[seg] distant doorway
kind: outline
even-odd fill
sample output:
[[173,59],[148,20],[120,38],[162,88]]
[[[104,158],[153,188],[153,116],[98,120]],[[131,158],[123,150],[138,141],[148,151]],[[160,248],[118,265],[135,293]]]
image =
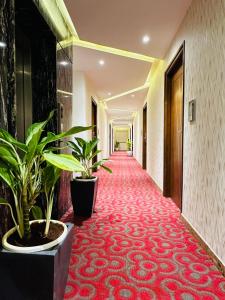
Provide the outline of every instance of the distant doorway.
[[184,85],[184,43],[178,53],[168,68],[165,74],[165,97],[164,110],[165,112],[164,119],[165,124],[164,129],[164,196],[171,197],[180,210],[182,210],[182,197],[183,175],[183,119]]
[[[97,105],[93,98],[92,100],[92,127],[93,125],[92,132],[92,139],[97,138]],[[97,154],[93,159],[92,163],[95,164],[93,163],[97,162]],[[93,151],[93,153],[97,151],[97,146],[96,146]]]
[[143,146],[142,165],[143,169],[146,169],[147,161],[147,104],[146,104],[143,109],[143,144],[142,142]]

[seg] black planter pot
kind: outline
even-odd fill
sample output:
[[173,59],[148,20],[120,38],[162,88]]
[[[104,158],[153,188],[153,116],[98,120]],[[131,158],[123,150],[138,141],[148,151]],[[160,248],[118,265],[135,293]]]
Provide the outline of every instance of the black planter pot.
[[92,179],[82,179],[76,178],[72,181],[71,182],[71,195],[74,213],[75,216],[87,217],[91,217],[92,214],[94,209],[96,199],[97,191],[98,179],[99,178],[95,177]]
[[50,250],[27,254],[23,253],[14,253],[1,249],[0,252],[0,300],[62,300],[64,296],[65,288],[67,280],[70,257],[73,237],[73,224],[68,223],[68,233],[66,237],[62,242],[62,243]]

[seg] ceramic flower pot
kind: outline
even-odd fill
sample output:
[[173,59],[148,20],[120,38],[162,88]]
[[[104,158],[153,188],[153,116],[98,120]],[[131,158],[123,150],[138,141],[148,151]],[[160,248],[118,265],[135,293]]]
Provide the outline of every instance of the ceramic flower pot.
[[[19,246],[12,245],[8,240],[9,237],[16,231],[16,227],[14,227],[7,232],[6,233],[3,237],[2,240],[2,244],[3,248],[11,252],[24,253],[30,253],[42,251],[50,249],[63,241],[67,234],[67,226],[63,223],[59,221],[55,220],[51,220],[52,223],[59,224],[62,226],[63,226],[63,231],[61,235],[56,239],[48,243],[41,245],[27,247]],[[41,223],[45,222],[44,218],[43,220],[36,220],[30,221],[30,224],[35,223]]]

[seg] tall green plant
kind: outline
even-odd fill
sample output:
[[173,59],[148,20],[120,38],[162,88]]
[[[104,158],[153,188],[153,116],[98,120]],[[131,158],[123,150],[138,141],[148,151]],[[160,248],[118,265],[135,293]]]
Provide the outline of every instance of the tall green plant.
[[92,171],[97,168],[100,167],[104,168],[104,169],[110,173],[112,173],[112,170],[104,165],[104,163],[109,159],[103,159],[93,163],[93,158],[97,156],[101,151],[102,150],[95,150],[97,145],[99,141],[97,138],[93,138],[95,139],[89,141],[85,141],[84,139],[76,137],[74,142],[69,142],[67,143],[72,150],[72,154],[74,158],[78,160],[82,165],[84,169],[81,172],[81,177],[84,179],[88,179],[92,178]]
[[0,204],[9,206],[16,228],[21,239],[30,239],[31,235],[30,222],[30,212],[32,208],[35,211],[35,205],[38,195],[43,191],[46,197],[47,204],[46,215],[46,225],[45,234],[47,234],[49,226],[52,208],[54,188],[57,181],[60,175],[60,170],[64,170],[78,172],[84,171],[84,167],[75,157],[70,154],[59,154],[55,153],[61,148],[51,146],[53,142],[59,141],[64,138],[91,128],[92,127],[74,127],[67,131],[56,135],[51,132],[44,133],[44,129],[46,125],[52,117],[55,112],[51,112],[47,120],[37,123],[32,124],[27,131],[25,143],[18,141],[5,130],[0,129],[0,177],[1,181],[5,182],[11,190],[13,195],[16,215],[14,217],[13,208],[6,199],[0,198]]
[[131,151],[132,149],[132,141],[129,139],[127,139],[127,145],[128,151]]

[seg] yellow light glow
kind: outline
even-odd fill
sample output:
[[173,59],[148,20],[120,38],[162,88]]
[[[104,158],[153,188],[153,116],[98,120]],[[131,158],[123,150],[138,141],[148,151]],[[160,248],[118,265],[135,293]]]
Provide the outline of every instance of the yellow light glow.
[[129,58],[135,59],[152,63],[157,59],[152,57],[140,54],[133,52],[128,51],[110,47],[93,43],[86,41],[81,40],[76,38],[77,37],[72,37],[68,39],[61,42],[61,44],[64,48],[65,47],[73,45],[80,47],[82,47],[95,50],[113,54]]
[[116,111],[127,112],[131,112],[131,113],[135,111],[133,110],[121,109],[113,108],[109,109],[111,108],[107,109],[110,111]]
[[66,23],[69,29],[72,34],[72,35],[78,39],[79,39],[79,37],[76,30],[74,25],[69,14],[67,9],[63,0],[56,0],[57,5],[59,9],[60,10],[64,20]]
[[73,93],[69,92],[63,90],[57,89],[57,92],[63,94],[67,95],[71,95],[72,97]]
[[124,92],[113,96],[114,97],[110,97],[103,100],[107,102],[108,101],[109,101],[119,98],[126,95],[131,94],[135,92],[137,92],[141,90],[145,89],[149,87],[149,83],[145,83],[144,85],[130,90]]

